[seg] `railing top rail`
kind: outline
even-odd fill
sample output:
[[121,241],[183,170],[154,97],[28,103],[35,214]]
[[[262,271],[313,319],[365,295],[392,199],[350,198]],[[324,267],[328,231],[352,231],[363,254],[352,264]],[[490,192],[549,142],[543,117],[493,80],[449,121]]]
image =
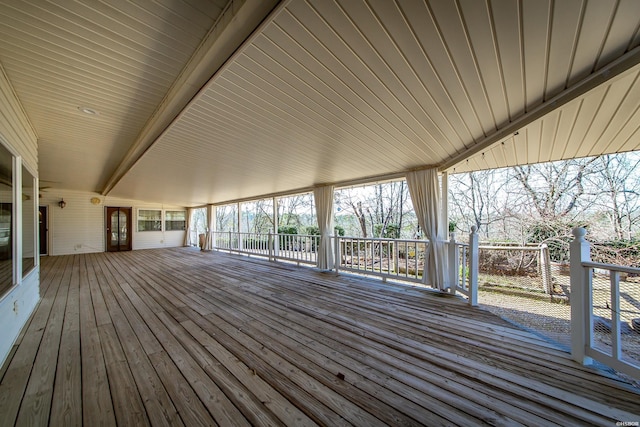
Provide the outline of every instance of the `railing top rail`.
[[[410,242],[425,243],[429,243],[429,240],[425,239],[405,239],[383,238],[362,237],[346,236],[339,236],[340,240],[344,241],[348,241],[352,240],[357,241],[365,241],[363,240],[369,241],[392,242]],[[442,241],[445,242],[447,241]]]
[[479,245],[478,247],[479,249],[500,250],[521,250],[538,251],[542,248],[539,246],[506,246],[484,245]]
[[276,233],[272,233],[273,236],[283,236],[300,237],[304,237],[319,238],[322,236],[318,235],[300,234]]
[[613,271],[622,272],[630,274],[640,274],[640,268],[637,268],[617,265],[600,263],[588,261],[584,261],[581,263],[583,267],[594,268]]

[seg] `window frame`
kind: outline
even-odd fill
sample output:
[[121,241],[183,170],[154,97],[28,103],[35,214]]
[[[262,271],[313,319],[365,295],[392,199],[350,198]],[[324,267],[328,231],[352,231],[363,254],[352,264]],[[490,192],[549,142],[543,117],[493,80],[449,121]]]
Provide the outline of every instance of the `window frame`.
[[[21,175],[20,180],[20,204],[21,214],[20,235],[21,239],[20,256],[21,262],[19,275],[20,273],[23,279],[27,277],[39,264],[39,231],[37,215],[39,203],[38,202],[38,180],[35,175],[27,165],[20,159],[20,171]],[[33,262],[26,270],[24,264],[25,256],[25,227],[28,220],[32,230],[31,243],[31,247]],[[25,187],[25,170],[30,176],[31,186],[29,195],[24,194],[24,196],[30,196],[32,201],[31,205],[30,212],[25,212],[25,208],[23,194]],[[18,191],[14,190],[14,198]]]
[[20,247],[18,244],[18,224],[16,216],[18,212],[16,193],[16,189],[19,183],[20,171],[16,171],[21,164],[21,160],[0,135],[0,149],[4,150],[10,157],[8,164],[11,168],[8,172],[7,177],[11,180],[10,184],[10,188],[7,192],[7,201],[1,203],[10,205],[6,210],[10,215],[8,223],[8,240],[7,244],[8,256],[7,260],[2,260],[10,264],[11,273],[7,275],[6,281],[0,283],[0,300],[10,293],[20,282],[22,275],[17,272],[21,269],[16,256]]
[[[187,210],[165,210],[164,213],[164,222],[163,220],[164,231],[168,232],[179,231],[186,231],[186,224]],[[167,219],[169,213],[183,213],[183,219],[179,220],[173,219]],[[168,225],[170,223],[182,223],[182,228],[172,228],[174,227],[169,228]]]
[[[136,225],[136,231],[141,233],[150,232],[163,232],[163,210],[161,209],[137,208]],[[158,220],[154,218],[150,219],[141,218],[141,212],[158,212],[159,214]],[[148,225],[148,223],[153,223],[152,228],[148,229],[145,227],[141,230],[141,221]]]

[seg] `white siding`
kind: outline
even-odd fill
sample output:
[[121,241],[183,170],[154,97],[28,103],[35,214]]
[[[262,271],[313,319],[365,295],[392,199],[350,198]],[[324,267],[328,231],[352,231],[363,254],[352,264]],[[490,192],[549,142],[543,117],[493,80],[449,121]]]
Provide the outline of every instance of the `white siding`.
[[[0,67],[0,138],[14,154],[22,157],[24,163],[37,175],[38,166],[37,151],[37,137],[30,124],[1,66]],[[3,363],[21,329],[31,314],[39,299],[39,265],[27,277],[19,279],[17,285],[11,291],[0,298],[0,325],[2,325],[2,331],[0,335],[0,364]],[[27,232],[24,237],[29,237]]]
[[[142,249],[182,246],[185,234],[181,231],[157,232],[137,232],[137,209],[181,210],[185,208],[173,205],[165,205],[140,201],[101,196],[97,193],[50,189],[44,189],[41,193],[40,206],[48,206],[49,222],[49,255],[58,255],[82,253],[101,252],[105,251],[105,206],[133,207],[132,230],[132,246],[133,250]],[[57,205],[63,198],[67,206],[63,210]],[[100,204],[91,203],[91,198],[100,198]]]
[[23,161],[34,171],[38,171],[37,141],[37,137],[10,83],[7,78],[3,68],[0,63],[0,133],[9,144],[13,150],[23,157]]

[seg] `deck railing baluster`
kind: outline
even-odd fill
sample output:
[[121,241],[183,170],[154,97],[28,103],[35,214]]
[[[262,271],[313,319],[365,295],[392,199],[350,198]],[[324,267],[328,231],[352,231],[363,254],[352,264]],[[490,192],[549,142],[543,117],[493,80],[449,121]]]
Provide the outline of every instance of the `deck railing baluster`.
[[[620,274],[625,273],[633,275],[640,275],[640,268],[636,268],[592,262],[590,258],[590,244],[585,238],[586,232],[585,228],[575,228],[573,232],[574,238],[570,246],[571,327],[572,349],[572,358],[582,364],[592,364],[594,359],[609,366],[618,371],[637,379],[640,378],[640,360],[624,357],[622,335],[620,287]],[[607,330],[610,337],[610,354],[600,348],[607,347],[606,343],[594,335],[594,269],[601,271],[608,272],[610,297],[606,302],[611,314],[611,326],[600,327]],[[594,344],[597,339],[599,344]]]

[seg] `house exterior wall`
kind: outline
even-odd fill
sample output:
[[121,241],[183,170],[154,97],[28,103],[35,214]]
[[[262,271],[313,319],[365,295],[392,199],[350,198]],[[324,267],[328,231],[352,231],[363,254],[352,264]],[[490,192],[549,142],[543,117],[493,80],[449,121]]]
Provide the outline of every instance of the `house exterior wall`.
[[[133,250],[144,249],[183,246],[185,231],[153,231],[137,232],[137,209],[180,210],[187,210],[179,206],[161,204],[102,196],[98,193],[50,189],[43,189],[40,193],[39,206],[48,206],[48,255],[60,255],[99,252],[105,251],[106,244],[105,215],[105,207],[109,206],[120,207],[132,207],[132,246]],[[61,209],[58,204],[63,198],[66,204],[65,208]],[[100,198],[100,203],[95,204],[91,202],[92,198]]]
[[[13,155],[21,158],[24,165],[37,177],[38,168],[37,147],[37,136],[33,130],[1,66],[0,67],[0,140]],[[20,274],[15,286],[7,293],[0,297],[0,364],[3,363],[18,335],[21,329],[28,319],[40,298],[39,291],[39,266],[37,262],[35,268],[24,277]],[[20,204],[16,204],[18,211],[15,221],[22,221],[22,212]],[[16,238],[29,238],[28,232],[23,236],[21,232],[16,234]]]

